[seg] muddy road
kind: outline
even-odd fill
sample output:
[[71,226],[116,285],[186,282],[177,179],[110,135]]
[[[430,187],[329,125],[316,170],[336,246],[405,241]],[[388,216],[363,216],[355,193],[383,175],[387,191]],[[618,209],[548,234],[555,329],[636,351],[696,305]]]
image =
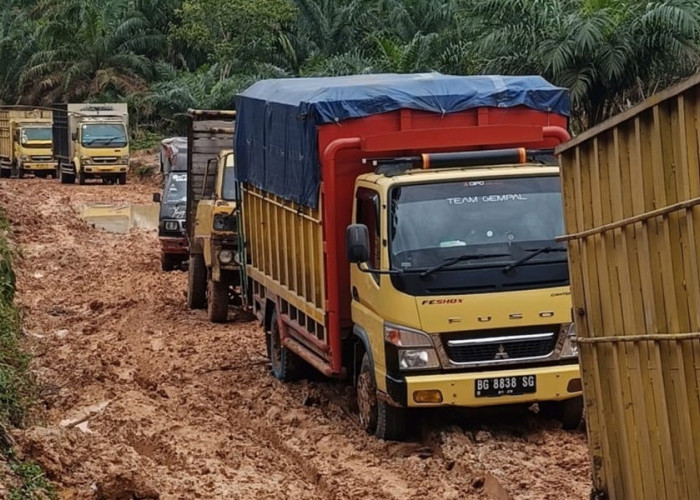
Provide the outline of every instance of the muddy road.
[[0,203],[13,224],[22,257],[17,261],[18,295],[42,393],[34,427],[14,433],[23,453],[42,464],[63,499],[114,498],[227,498],[403,499],[412,498],[587,498],[590,486],[584,432],[563,432],[558,424],[527,412],[459,414],[429,412],[412,442],[387,443],[363,434],[352,410],[353,392],[343,384],[318,379],[285,385],[270,377],[262,335],[255,324],[231,314],[227,325],[211,325],[204,311],[188,311],[185,301],[186,272],[161,273],[156,230],[140,227],[125,233],[111,233],[91,226],[79,216],[86,206],[97,202],[149,204],[154,187],[131,183],[125,186],[69,185],[42,179],[1,180]]

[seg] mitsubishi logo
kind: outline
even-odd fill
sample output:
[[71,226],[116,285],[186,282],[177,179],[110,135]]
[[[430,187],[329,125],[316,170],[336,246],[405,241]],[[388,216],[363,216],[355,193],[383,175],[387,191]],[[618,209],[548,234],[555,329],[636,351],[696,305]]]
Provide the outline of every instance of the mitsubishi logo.
[[495,360],[504,359],[508,359],[509,357],[508,353],[505,350],[503,344],[500,344],[498,348],[494,358]]

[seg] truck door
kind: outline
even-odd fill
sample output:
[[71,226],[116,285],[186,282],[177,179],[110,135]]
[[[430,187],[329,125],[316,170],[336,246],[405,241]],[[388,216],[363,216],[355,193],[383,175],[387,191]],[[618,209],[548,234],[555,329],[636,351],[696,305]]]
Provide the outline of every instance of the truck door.
[[[353,297],[352,311],[354,323],[367,333],[370,342],[375,369],[381,372],[385,371],[385,365],[383,343],[383,320],[380,311],[382,306],[381,287],[383,277],[378,274],[362,272],[354,265],[351,272],[352,293]],[[369,188],[361,187],[356,190],[356,200],[355,223],[364,224],[368,227],[370,240],[370,257],[369,266],[374,269],[381,269],[381,240],[382,228],[380,194]],[[377,382],[381,389],[385,382],[378,378]]]

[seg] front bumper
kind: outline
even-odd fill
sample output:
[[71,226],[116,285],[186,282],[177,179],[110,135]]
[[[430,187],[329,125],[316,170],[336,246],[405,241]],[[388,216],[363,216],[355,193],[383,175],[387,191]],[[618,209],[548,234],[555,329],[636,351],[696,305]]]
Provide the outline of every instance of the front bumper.
[[26,171],[54,171],[57,167],[56,163],[29,162],[22,164],[22,169]]
[[189,253],[188,242],[187,238],[183,237],[160,237],[161,251],[165,254],[185,254]]
[[95,174],[99,175],[106,174],[114,174],[125,173],[128,169],[128,165],[84,165],[83,168],[84,172],[90,174]]
[[[392,380],[387,387],[390,397],[396,402],[405,404],[410,407],[450,406],[471,407],[480,407],[520,403],[532,403],[540,401],[560,401],[581,395],[581,377],[578,363],[543,367],[523,368],[513,368],[505,370],[429,375],[409,375],[402,381]],[[476,397],[475,387],[476,379],[504,377],[518,377],[534,375],[536,379],[536,392],[519,395],[505,395],[493,397]],[[439,390],[442,395],[442,403],[416,403],[414,399],[415,391]]]

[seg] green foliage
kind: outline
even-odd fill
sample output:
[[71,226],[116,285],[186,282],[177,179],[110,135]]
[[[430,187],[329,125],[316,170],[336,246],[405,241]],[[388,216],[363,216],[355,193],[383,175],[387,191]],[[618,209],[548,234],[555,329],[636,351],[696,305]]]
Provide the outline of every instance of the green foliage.
[[452,74],[540,74],[555,83],[572,89],[574,127],[581,129],[596,123],[688,75],[695,73],[700,63],[700,2],[694,0],[356,0],[6,0],[7,6],[0,15],[0,102],[37,104],[64,101],[126,100],[130,107],[133,127],[161,133],[182,133],[186,108],[233,108],[235,94],[259,78],[337,75],[378,72],[406,72],[439,71]]
[[0,427],[9,424],[15,426],[20,426],[24,424],[27,411],[33,400],[34,392],[33,382],[29,370],[30,357],[22,351],[20,344],[20,336],[19,315],[12,302],[15,289],[15,276],[11,265],[11,261],[14,254],[7,239],[9,227],[2,213],[0,213]]
[[9,500],[18,500],[56,498],[55,490],[52,484],[46,479],[45,474],[40,466],[31,461],[19,461],[10,456],[10,468],[20,482],[19,486],[10,488],[10,495]]

